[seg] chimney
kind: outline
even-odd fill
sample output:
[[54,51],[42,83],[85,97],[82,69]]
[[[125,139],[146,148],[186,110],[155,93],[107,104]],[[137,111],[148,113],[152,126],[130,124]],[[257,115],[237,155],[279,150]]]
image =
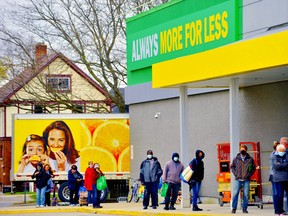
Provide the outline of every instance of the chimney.
[[47,45],[46,45],[43,43],[37,43],[35,47],[35,60],[37,61],[41,58],[47,54]]

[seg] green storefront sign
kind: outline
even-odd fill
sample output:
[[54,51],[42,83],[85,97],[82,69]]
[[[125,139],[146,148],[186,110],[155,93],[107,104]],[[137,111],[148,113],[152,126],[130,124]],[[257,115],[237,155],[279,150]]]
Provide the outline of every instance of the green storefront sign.
[[201,52],[231,43],[241,39],[242,29],[242,11],[241,13],[242,4],[242,0],[207,0],[203,1],[195,0],[175,0],[161,6],[145,13],[128,19],[127,22],[127,55],[128,77],[128,85],[133,85],[147,82],[151,82],[151,65],[155,63],[164,61]]

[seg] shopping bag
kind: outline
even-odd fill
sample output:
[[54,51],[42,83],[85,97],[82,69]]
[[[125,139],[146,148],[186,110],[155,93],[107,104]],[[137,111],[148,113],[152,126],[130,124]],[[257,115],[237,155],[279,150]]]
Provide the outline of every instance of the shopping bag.
[[168,189],[168,185],[169,184],[165,183],[163,185],[162,183],[161,196],[162,197],[166,197],[166,196]]
[[193,174],[193,170],[191,168],[189,164],[183,171],[180,175],[181,180],[186,183],[188,183],[191,178]]
[[106,179],[104,176],[100,176],[97,180],[96,184],[97,190],[105,190],[103,189],[107,188],[107,184]]

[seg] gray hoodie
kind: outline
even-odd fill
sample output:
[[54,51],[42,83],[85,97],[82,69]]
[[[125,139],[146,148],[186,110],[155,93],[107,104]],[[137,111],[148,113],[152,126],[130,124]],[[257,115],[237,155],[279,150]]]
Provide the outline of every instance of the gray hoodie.
[[184,169],[184,165],[179,161],[175,162],[174,160],[173,162],[173,158],[175,154],[175,152],[172,156],[172,160],[168,161],[165,166],[163,172],[162,181],[164,182],[176,184],[180,184],[181,182],[180,175]]

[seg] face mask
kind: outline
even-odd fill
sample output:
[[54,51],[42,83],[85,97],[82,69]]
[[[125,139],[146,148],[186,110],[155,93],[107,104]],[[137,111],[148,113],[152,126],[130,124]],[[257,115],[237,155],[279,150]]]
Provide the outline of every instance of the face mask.
[[91,168],[93,168],[93,164],[88,166]]
[[152,159],[153,155],[150,154],[148,155],[147,156],[148,159]]
[[278,155],[282,157],[285,155],[285,152],[278,152]]
[[40,171],[42,169],[39,167],[37,167],[37,170]]
[[178,157],[174,157],[173,160],[174,161],[176,162],[180,159]]
[[246,155],[246,151],[245,150],[241,150],[241,152],[239,152],[243,155]]

